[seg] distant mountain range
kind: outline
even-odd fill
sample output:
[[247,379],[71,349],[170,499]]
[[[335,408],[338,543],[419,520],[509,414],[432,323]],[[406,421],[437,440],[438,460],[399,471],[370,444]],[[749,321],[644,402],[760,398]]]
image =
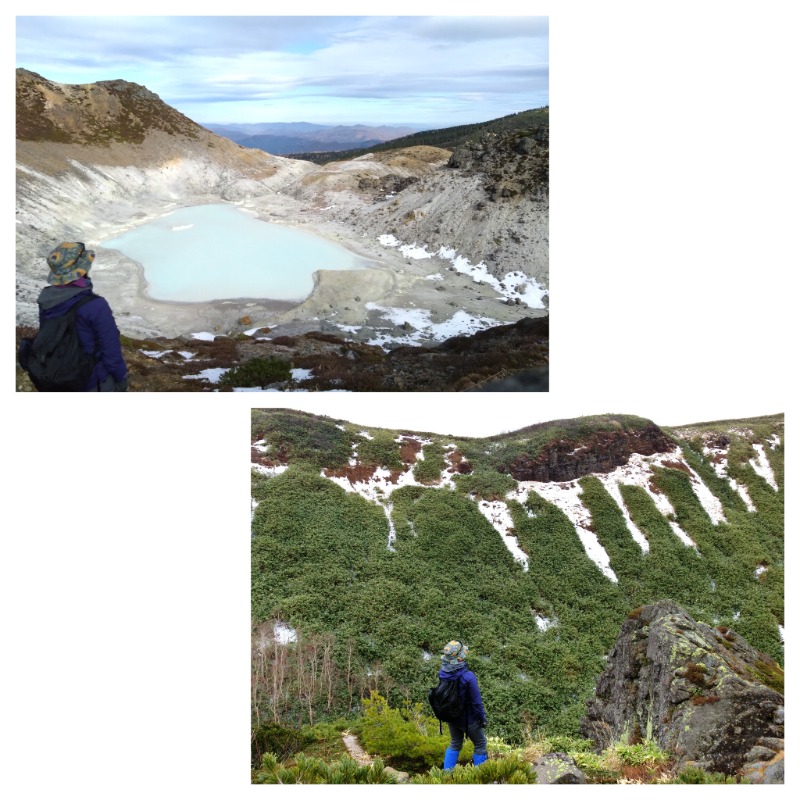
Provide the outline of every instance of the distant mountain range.
[[273,154],[287,154],[297,152],[334,152],[367,147],[412,134],[418,129],[405,127],[355,125],[351,126],[332,126],[301,122],[286,123],[262,123],[204,124],[205,128],[238,144],[248,147],[260,149]]
[[543,107],[519,112],[488,121],[437,129],[423,130],[369,146],[362,144],[351,150],[334,152],[306,151],[294,151],[290,156],[322,164],[337,160],[357,158],[368,153],[377,153],[418,146],[429,146],[452,150],[462,146],[479,145],[489,133],[501,138],[512,136],[524,136],[530,139],[531,144],[535,143],[536,153],[547,159],[549,152],[549,107]]

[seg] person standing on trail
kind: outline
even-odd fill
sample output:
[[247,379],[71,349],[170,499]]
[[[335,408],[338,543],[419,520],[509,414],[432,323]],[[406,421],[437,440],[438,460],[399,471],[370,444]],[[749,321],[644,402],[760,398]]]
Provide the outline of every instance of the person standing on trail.
[[43,289],[38,299],[40,331],[45,322],[69,313],[74,308],[74,329],[83,352],[93,360],[84,386],[80,391],[128,391],[128,370],[122,354],[119,331],[109,304],[104,298],[93,293],[93,285],[88,273],[95,257],[94,251],[87,250],[83,242],[65,242],[56,247],[46,259],[49,269],[48,286]]
[[460,641],[452,640],[445,646],[441,657],[442,665],[438,675],[440,681],[456,681],[462,702],[463,714],[461,722],[447,722],[451,739],[449,747],[444,752],[444,770],[450,770],[456,765],[465,735],[474,743],[473,764],[478,765],[486,761],[488,757],[486,732],[487,720],[476,676],[468,668],[466,661],[469,648]]

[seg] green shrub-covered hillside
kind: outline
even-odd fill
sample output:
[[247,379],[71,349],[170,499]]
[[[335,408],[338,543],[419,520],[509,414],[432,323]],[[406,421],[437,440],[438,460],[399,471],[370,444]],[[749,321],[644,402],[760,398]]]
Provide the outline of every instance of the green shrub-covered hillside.
[[783,417],[779,416],[662,430],[647,419],[611,415],[560,421],[486,439],[376,429],[279,408],[252,411],[252,499],[253,730],[272,724],[288,729],[362,714],[362,700],[377,692],[395,709],[426,702],[428,687],[435,685],[441,647],[453,637],[465,641],[484,697],[491,733],[513,743],[533,729],[552,735],[576,735],[585,704],[623,622],[633,608],[666,598],[677,601],[699,620],[730,627],[783,664]]

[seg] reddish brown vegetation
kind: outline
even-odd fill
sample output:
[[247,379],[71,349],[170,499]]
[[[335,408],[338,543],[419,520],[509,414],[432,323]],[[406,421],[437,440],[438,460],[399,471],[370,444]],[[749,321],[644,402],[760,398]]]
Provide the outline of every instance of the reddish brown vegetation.
[[415,463],[417,459],[417,455],[420,451],[422,447],[421,443],[415,439],[407,437],[402,437],[402,442],[400,448],[400,457],[404,464],[411,464]]
[[691,471],[687,465],[682,462],[672,461],[665,461],[661,463],[667,468],[683,471],[687,474],[691,475]]
[[706,696],[694,695],[691,701],[693,705],[698,706],[713,703],[719,702],[721,698],[717,695],[710,695]]
[[349,465],[333,469],[329,469],[325,470],[326,477],[330,477],[345,478],[352,483],[365,482],[369,481],[375,473],[375,467],[361,463],[354,465]]
[[697,685],[701,686],[705,685],[706,671],[703,665],[692,662],[687,662],[685,670],[685,675],[686,679]]

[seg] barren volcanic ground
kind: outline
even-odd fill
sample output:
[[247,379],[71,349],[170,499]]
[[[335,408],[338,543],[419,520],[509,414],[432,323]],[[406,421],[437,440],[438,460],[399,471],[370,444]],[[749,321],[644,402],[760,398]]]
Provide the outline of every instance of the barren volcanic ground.
[[[79,180],[39,175],[22,170],[34,192],[21,192],[18,207],[18,324],[36,325],[35,299],[47,273],[44,260],[49,249],[62,240],[81,240],[98,252],[92,275],[97,289],[114,307],[122,333],[133,336],[178,336],[204,331],[227,333],[268,326],[285,333],[346,328],[347,335],[360,341],[407,340],[410,328],[420,332],[438,325],[442,335],[428,329],[427,334],[440,340],[470,330],[467,315],[474,330],[546,314],[547,254],[524,253],[526,241],[513,233],[530,222],[546,252],[546,208],[523,203],[516,207],[484,201],[480,179],[454,174],[446,165],[450,152],[433,148],[417,148],[394,157],[402,166],[373,157],[322,167],[285,159],[268,186],[236,183],[218,185],[224,179],[193,159],[155,169],[97,165],[84,168]],[[105,250],[101,243],[177,208],[222,201],[235,203],[266,222],[290,225],[325,237],[370,260],[374,268],[350,272],[316,272],[313,294],[299,306],[257,297],[206,303],[171,303],[148,298],[142,267],[117,250]],[[372,180],[394,182],[400,178],[423,176],[401,192],[359,188]],[[521,285],[503,279],[510,273],[527,274]],[[496,254],[488,269],[473,270],[489,254]],[[535,290],[530,299],[522,294],[526,286]],[[125,181],[140,190],[133,196]],[[429,317],[419,318],[420,309],[430,311]]]
[[[82,241],[98,255],[91,271],[96,291],[109,299],[122,334],[133,340],[188,337],[207,334],[263,338],[320,332],[388,351],[401,346],[433,346],[446,340],[547,315],[548,259],[548,212],[546,182],[546,145],[523,133],[504,138],[488,133],[481,142],[451,150],[423,145],[371,154],[322,166],[241,147],[198,126],[143,87],[117,80],[85,85],[58,84],[24,70],[17,70],[17,327],[35,327],[38,323],[36,299],[47,277],[46,256],[61,241]],[[316,271],[311,295],[301,303],[278,302],[265,297],[199,302],[164,302],[149,298],[142,265],[102,243],[178,208],[208,204],[231,203],[262,220],[310,232],[343,246],[369,262],[370,268],[352,271]],[[543,366],[541,359],[523,366]]]

